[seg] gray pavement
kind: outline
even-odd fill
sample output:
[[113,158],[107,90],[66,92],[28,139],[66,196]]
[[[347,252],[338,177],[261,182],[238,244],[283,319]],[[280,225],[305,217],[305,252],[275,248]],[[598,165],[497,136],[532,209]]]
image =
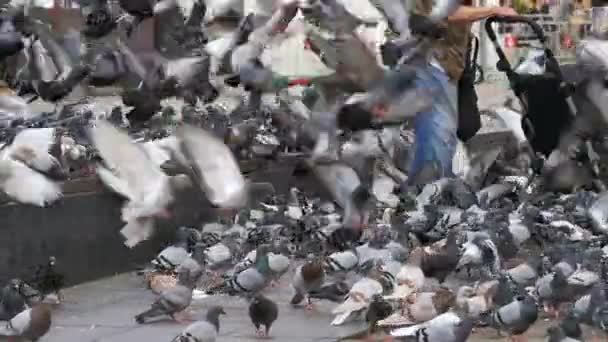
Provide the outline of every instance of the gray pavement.
[[[53,325],[50,332],[42,340],[46,342],[156,342],[169,342],[186,325],[165,320],[143,325],[137,325],[132,317],[146,309],[156,296],[143,288],[140,278],[133,275],[125,274],[94,282],[80,285],[66,290],[64,303],[56,308],[53,315]],[[286,274],[277,287],[268,289],[265,294],[279,304],[279,318],[271,330],[271,340],[276,341],[303,342],[324,341],[336,341],[339,337],[348,335],[363,328],[362,322],[356,322],[340,327],[330,327],[332,303],[316,303],[315,311],[307,312],[301,307],[292,307],[289,303],[291,292],[289,285],[291,274]],[[256,341],[253,327],[249,320],[247,312],[247,303],[242,299],[224,296],[214,296],[205,298],[195,298],[188,313],[194,318],[200,317],[209,306],[219,304],[224,305],[227,315],[222,316],[219,341]],[[508,341],[508,338],[498,338],[494,330],[482,329],[475,332],[469,340],[474,342],[489,341]],[[527,333],[530,342],[543,341],[549,322],[540,321]]]

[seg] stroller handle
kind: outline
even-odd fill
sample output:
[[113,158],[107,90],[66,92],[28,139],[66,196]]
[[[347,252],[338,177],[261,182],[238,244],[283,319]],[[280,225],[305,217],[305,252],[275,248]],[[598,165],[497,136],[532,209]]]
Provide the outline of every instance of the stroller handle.
[[544,32],[541,26],[535,21],[528,17],[522,16],[494,16],[487,19],[485,23],[485,29],[490,39],[494,42],[496,42],[497,38],[496,34],[493,29],[491,25],[496,22],[501,23],[521,23],[526,24],[531,27],[537,38],[541,43],[545,44],[546,38]]

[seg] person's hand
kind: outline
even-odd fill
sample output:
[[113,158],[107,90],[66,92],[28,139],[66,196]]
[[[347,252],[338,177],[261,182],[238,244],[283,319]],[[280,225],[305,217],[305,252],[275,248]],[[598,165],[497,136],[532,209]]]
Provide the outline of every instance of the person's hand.
[[518,14],[513,8],[509,7],[496,7],[493,14],[496,16],[502,16],[506,17],[513,16],[517,16]]

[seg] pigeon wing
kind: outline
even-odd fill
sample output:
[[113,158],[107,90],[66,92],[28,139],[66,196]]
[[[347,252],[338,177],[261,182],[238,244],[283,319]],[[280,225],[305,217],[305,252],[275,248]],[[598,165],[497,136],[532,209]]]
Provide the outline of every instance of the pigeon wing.
[[141,209],[162,206],[170,201],[170,194],[166,192],[169,183],[168,178],[149,157],[141,146],[132,142],[126,133],[121,131],[105,121],[99,121],[90,132],[93,143],[106,163],[128,186],[133,204],[130,209]]
[[11,151],[15,151],[24,148],[33,153],[26,163],[33,168],[40,171],[48,171],[53,167],[60,164],[59,163],[56,158],[49,153],[50,148],[55,142],[55,128],[35,128],[31,129],[26,129],[18,133],[15,137],[11,146]]
[[241,172],[238,164],[231,151],[224,143],[208,132],[188,125],[184,125],[178,129],[177,134],[181,140],[184,153],[188,158],[199,179],[201,186],[211,203],[217,206],[224,207],[238,207],[245,204],[246,196],[246,182]]
[[2,160],[0,163],[0,169],[2,169],[3,178],[1,186],[3,191],[9,196],[22,203],[26,203],[43,207],[48,203],[54,202],[62,196],[61,188],[55,183],[49,180],[44,176],[19,162],[8,160]]

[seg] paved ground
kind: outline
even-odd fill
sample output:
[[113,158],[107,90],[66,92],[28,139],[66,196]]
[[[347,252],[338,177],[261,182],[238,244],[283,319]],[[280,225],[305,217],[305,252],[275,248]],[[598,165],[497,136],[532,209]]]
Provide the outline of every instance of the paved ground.
[[[165,321],[138,326],[134,321],[133,316],[146,309],[155,297],[151,292],[143,289],[139,278],[126,274],[78,286],[65,290],[65,303],[54,312],[52,330],[42,341],[49,342],[131,342],[135,341],[156,342],[168,342],[186,325]],[[291,307],[288,303],[291,294],[288,283],[291,276],[285,276],[277,288],[269,289],[266,294],[280,305],[279,319],[271,331],[272,340],[296,342],[335,341],[340,337],[362,329],[362,325],[355,323],[342,327],[333,327],[329,325],[333,305],[329,303],[319,303],[314,311],[309,313],[301,308]],[[223,296],[216,296],[199,299],[195,299],[191,307],[192,317],[197,318],[211,305],[220,304],[226,309],[227,315],[222,317],[219,341],[255,341],[254,329],[247,315],[247,305],[244,300]],[[552,323],[540,320],[528,333],[529,342],[544,342],[546,329]],[[492,341],[508,341],[508,338],[498,338],[493,330],[480,329],[468,340],[473,342]]]

